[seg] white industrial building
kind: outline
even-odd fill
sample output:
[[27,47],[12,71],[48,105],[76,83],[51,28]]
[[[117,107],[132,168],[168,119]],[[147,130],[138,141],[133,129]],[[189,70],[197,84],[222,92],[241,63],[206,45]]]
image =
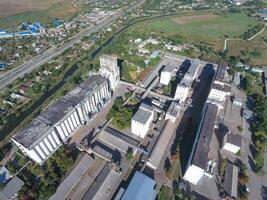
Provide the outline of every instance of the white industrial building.
[[105,107],[111,98],[111,91],[109,85],[109,81],[105,78],[99,75],[94,75],[90,77],[83,83],[68,94],[53,103],[23,129],[12,137],[13,142],[21,149],[23,153],[39,164],[41,164],[49,157],[64,143],[74,134],[77,128],[86,123],[89,123],[103,107]]
[[209,177],[213,177],[213,171],[216,165],[216,161],[212,158],[210,153],[211,151],[210,144],[212,140],[214,133],[214,127],[218,111],[218,107],[214,104],[212,104],[208,103],[204,114],[200,123],[200,125],[197,132],[197,136],[193,147],[191,153],[188,165],[185,173],[183,177],[185,180],[195,185],[197,185],[201,178],[205,175]]
[[224,144],[223,149],[231,152],[235,154],[240,150],[241,146],[241,136],[238,134],[227,133],[224,138]]
[[193,83],[193,82],[197,77],[198,72],[200,64],[201,64],[199,59],[195,59],[191,64],[188,70],[185,74],[183,78],[179,84],[177,86],[176,91],[174,97],[175,100],[180,100],[180,102],[185,102],[189,94],[190,89]]
[[117,61],[117,57],[112,55],[101,55],[100,58],[100,67],[99,71],[101,75],[109,79],[110,83],[110,86],[113,91],[115,90],[118,85],[120,78],[120,70]]
[[171,66],[167,65],[169,66],[166,66],[163,70],[160,75],[160,83],[164,85],[169,85],[170,81],[171,81],[173,74],[175,68]]
[[142,138],[144,138],[146,135],[148,131],[153,120],[154,114],[154,108],[150,105],[143,103],[142,103],[139,108],[138,110],[133,117],[131,121],[131,130],[132,134],[136,135]]
[[193,61],[190,66],[184,77],[184,79],[188,79],[192,81],[193,81],[197,78],[197,74],[199,69],[199,67],[201,63],[202,62],[198,59],[197,59],[193,60]]
[[174,97],[175,100],[180,100],[180,102],[185,102],[189,94],[190,89],[192,82],[192,81],[188,79],[182,79],[180,83],[177,85]]

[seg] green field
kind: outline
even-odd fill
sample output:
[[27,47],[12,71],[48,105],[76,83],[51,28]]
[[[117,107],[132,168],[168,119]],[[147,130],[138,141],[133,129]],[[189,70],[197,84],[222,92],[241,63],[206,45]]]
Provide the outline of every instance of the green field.
[[249,17],[244,13],[229,13],[225,14],[223,13],[221,14],[212,14],[198,15],[194,15],[179,17],[171,17],[163,19],[160,19],[148,22],[143,26],[145,30],[152,31],[158,31],[167,33],[172,34],[178,34],[186,36],[203,37],[208,37],[217,39],[218,37],[222,37],[226,35],[230,37],[238,36],[251,27],[257,24],[257,21],[253,18]]
[[73,17],[81,12],[82,12],[88,8],[88,6],[81,4],[75,6],[70,2],[62,2],[54,4],[52,6],[46,9],[41,10],[35,9],[8,16],[0,18],[0,28],[8,28],[15,27],[23,22],[27,21],[28,22],[40,22],[45,24],[50,23],[57,18],[60,19],[66,20]]

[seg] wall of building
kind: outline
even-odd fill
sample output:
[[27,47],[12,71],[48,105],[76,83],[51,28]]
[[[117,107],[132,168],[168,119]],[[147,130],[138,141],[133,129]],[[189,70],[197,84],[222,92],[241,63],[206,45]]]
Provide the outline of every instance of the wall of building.
[[163,71],[162,73],[161,71],[160,82],[160,83],[164,85],[168,85],[170,82],[172,77],[172,73],[171,73],[167,71]]
[[92,113],[97,113],[106,105],[108,101],[111,97],[111,92],[109,88],[108,81],[101,85],[92,93],[87,96],[82,102],[72,109],[65,115],[63,119],[56,123],[48,132],[43,134],[44,136],[37,142],[29,148],[25,148],[25,147],[15,140],[13,140],[16,145],[21,149],[23,153],[39,164],[41,164],[48,158],[65,142],[74,135],[78,127],[87,122],[89,122],[92,117]]
[[181,102],[185,102],[188,96],[189,92],[189,89],[191,88],[184,86],[182,86],[178,84],[176,90],[175,94],[174,99],[177,100],[179,99]]
[[131,130],[132,134],[134,134],[142,138],[144,138],[146,135],[148,131],[153,120],[153,113],[149,118],[145,124],[139,122],[132,119],[131,124]]

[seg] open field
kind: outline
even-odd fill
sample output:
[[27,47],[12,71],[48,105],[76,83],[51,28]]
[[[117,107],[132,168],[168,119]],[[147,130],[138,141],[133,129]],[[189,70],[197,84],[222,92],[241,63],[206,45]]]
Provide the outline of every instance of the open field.
[[238,36],[251,27],[257,24],[257,21],[253,18],[249,17],[244,13],[229,13],[225,14],[223,13],[219,14],[213,13],[215,14],[205,14],[197,15],[199,14],[194,15],[179,17],[171,17],[163,19],[156,20],[149,22],[144,26],[146,30],[159,31],[168,33],[173,34],[179,34],[187,36],[203,36],[213,38],[223,37],[223,36],[227,35],[230,37]]
[[238,56],[245,60],[250,64],[256,66],[267,65],[267,56],[266,58],[267,52],[267,45],[265,40],[267,39],[267,31],[265,28],[265,31],[250,41],[241,40],[237,41],[228,41],[228,49],[230,54],[233,55]]
[[0,3],[0,16],[1,18],[9,16],[18,14],[24,12],[35,10],[43,10],[47,9],[53,5],[53,4],[63,2],[67,0],[64,0],[22,0],[1,0]]
[[71,18],[72,17],[85,9],[85,5],[79,0],[23,0],[17,1],[19,0],[4,0],[0,2],[0,28],[8,28],[20,24],[21,22],[28,21],[32,22],[37,21],[44,23],[50,22],[56,18],[63,19]]

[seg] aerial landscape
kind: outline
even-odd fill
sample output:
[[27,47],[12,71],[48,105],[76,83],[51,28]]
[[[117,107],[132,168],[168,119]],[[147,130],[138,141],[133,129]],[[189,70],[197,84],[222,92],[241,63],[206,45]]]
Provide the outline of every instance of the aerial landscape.
[[183,200],[267,200],[267,0],[261,0],[18,0],[0,0],[0,200]]

